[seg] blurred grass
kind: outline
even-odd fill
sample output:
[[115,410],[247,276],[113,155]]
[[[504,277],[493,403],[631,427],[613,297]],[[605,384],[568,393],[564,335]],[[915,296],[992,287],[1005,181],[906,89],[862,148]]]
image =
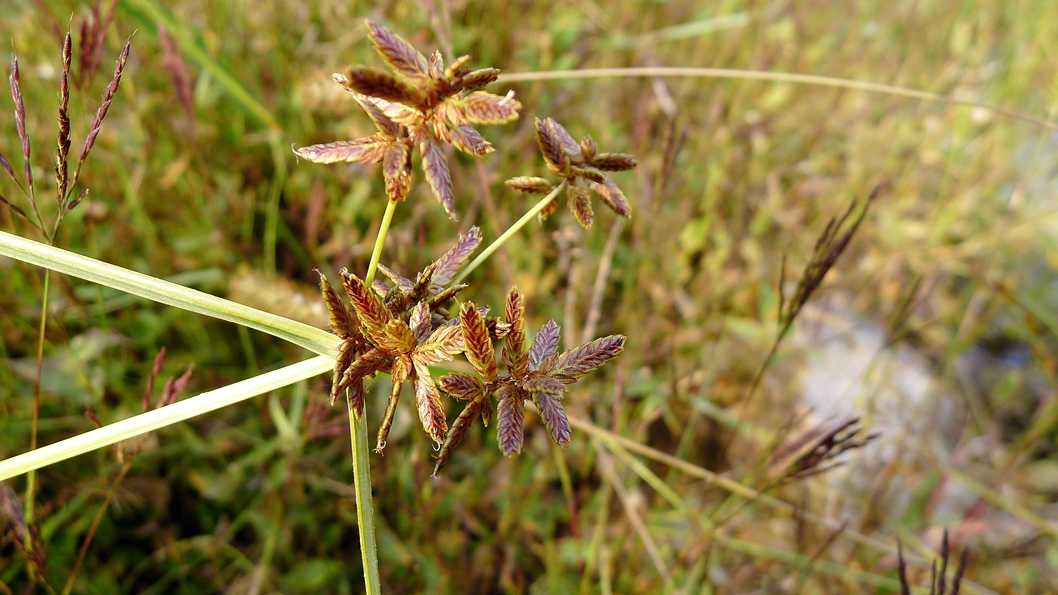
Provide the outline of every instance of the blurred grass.
[[[613,214],[600,212],[594,229],[582,233],[565,211],[512,241],[472,277],[467,299],[497,305],[513,283],[525,294],[532,329],[553,316],[573,338],[590,318],[595,277],[604,257],[610,261],[596,334],[623,332],[630,337],[625,355],[567,402],[572,414],[735,481],[746,481],[767,440],[748,440],[721,459],[726,433],[739,419],[764,438],[775,435],[799,403],[799,372],[813,357],[805,341],[784,345],[750,410],[738,406],[773,337],[782,254],[798,272],[826,220],[881,181],[883,194],[816,299],[885,329],[917,277],[920,287],[864,391],[880,394],[897,349],[912,349],[930,363],[932,401],[952,400],[934,436],[897,436],[897,457],[862,489],[843,491],[824,476],[777,490],[773,495],[884,543],[907,542],[936,547],[941,525],[972,547],[969,579],[997,593],[1039,593],[1058,589],[1058,543],[1037,522],[1058,518],[1055,299],[1058,138],[1051,131],[979,110],[854,91],[748,80],[607,78],[511,84],[527,109],[518,124],[483,131],[499,150],[478,165],[460,157],[453,163],[460,223],[449,223],[418,175],[410,200],[400,206],[382,262],[407,275],[438,255],[461,230],[478,223],[489,240],[532,205],[500,184],[505,177],[543,172],[532,135],[532,116],[553,116],[575,135],[592,134],[601,146],[635,153],[642,165],[619,180],[635,210],[611,253],[605,249]],[[102,73],[134,30],[132,58],[83,180],[93,194],[63,225],[56,245],[163,278],[197,277],[213,292],[324,324],[297,293],[316,281],[310,267],[364,269],[383,206],[381,179],[374,167],[297,165],[285,147],[357,137],[371,126],[328,76],[351,62],[375,64],[360,19],[377,18],[422,48],[440,47],[435,30],[448,35],[456,53],[508,72],[636,66],[718,67],[809,74],[897,85],[1012,109],[1053,122],[1058,116],[1058,5],[1044,2],[918,1],[719,3],[579,0],[553,3],[395,2],[381,4],[122,0],[103,53]],[[626,504],[641,517],[673,584],[687,592],[894,593],[895,558],[767,506],[748,504],[709,541],[685,511],[714,512],[727,493],[655,461],[613,465],[628,502],[618,500],[590,438],[579,432],[564,455],[572,498],[567,496],[549,441],[531,413],[523,456],[504,460],[490,431],[474,430],[439,480],[430,480],[431,452],[408,407],[400,409],[386,457],[373,459],[383,585],[390,592],[488,593],[659,592],[664,584],[628,517]],[[89,551],[74,592],[357,593],[362,587],[344,412],[326,408],[327,379],[322,379],[161,431],[121,485]],[[46,444],[88,429],[86,403],[107,423],[137,413],[149,365],[162,344],[169,350],[163,378],[196,364],[191,389],[209,389],[294,360],[297,350],[266,336],[55,277],[47,356],[67,365],[43,398],[41,440]],[[50,180],[61,34],[88,14],[85,2],[0,3],[0,33],[20,56],[37,179]],[[100,451],[41,471],[38,497],[53,584],[61,584],[120,464]],[[7,260],[0,262],[0,358],[34,358],[41,272]],[[32,385],[14,366],[0,366],[0,456],[16,455],[28,446]],[[163,20],[194,75],[194,122],[185,115],[164,65],[156,27]],[[84,134],[106,82],[104,74],[70,102],[75,144]],[[0,542],[0,580],[17,593],[27,580],[23,563],[7,538]],[[0,108],[0,149],[18,169],[18,142],[6,94]],[[685,139],[668,176],[664,157],[667,135]],[[6,232],[33,233],[3,209],[0,224]],[[372,385],[375,421],[387,390],[384,379]],[[3,195],[18,196],[5,177]]]

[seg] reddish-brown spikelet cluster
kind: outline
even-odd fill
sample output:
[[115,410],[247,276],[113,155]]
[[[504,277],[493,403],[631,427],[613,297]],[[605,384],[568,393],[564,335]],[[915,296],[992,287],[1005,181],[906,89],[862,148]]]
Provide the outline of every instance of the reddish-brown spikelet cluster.
[[100,0],[96,0],[92,7],[90,16],[81,22],[79,48],[80,52],[79,65],[79,88],[85,88],[92,82],[101,62],[106,33],[115,17],[118,0],[111,0],[106,15],[102,14]]
[[[537,141],[548,169],[553,173],[563,178],[562,184],[566,186],[568,207],[583,227],[590,227],[594,220],[594,213],[590,199],[589,189],[599,195],[614,212],[623,217],[631,217],[631,208],[622,191],[604,172],[624,171],[636,167],[637,162],[631,155],[620,153],[599,153],[593,139],[587,135],[578,144],[565,128],[551,118],[539,119],[535,121]],[[544,178],[527,176],[519,176],[507,180],[506,184],[519,192],[546,194],[554,190],[555,184]],[[539,215],[541,220],[552,214],[557,207],[557,201],[552,201]]]
[[60,76],[60,84],[55,165],[57,216],[49,231],[38,212],[31,162],[31,145],[26,125],[26,113],[21,88],[19,61],[14,57],[9,78],[9,87],[15,107],[14,111],[16,127],[21,143],[25,185],[19,180],[8,160],[0,153],[0,166],[16,184],[25,196],[33,212],[34,219],[30,219],[27,213],[0,193],[0,204],[4,204],[17,214],[29,220],[50,240],[62,219],[80,203],[89,192],[86,188],[74,198],[73,192],[79,178],[81,169],[95,143],[111,104],[118,90],[122,73],[127,61],[131,45],[127,41],[119,56],[112,79],[104,92],[101,105],[96,113],[81,149],[73,176],[69,176],[69,155],[71,144],[71,125],[69,115],[70,83],[72,60],[72,36],[67,32],[61,50],[63,67]]
[[404,200],[410,188],[413,149],[418,148],[425,177],[433,193],[451,219],[456,219],[451,176],[442,145],[450,144],[460,151],[479,157],[494,151],[493,146],[471,125],[507,123],[517,118],[521,105],[509,92],[505,97],[474,90],[495,81],[499,71],[492,68],[473,70],[466,68],[469,56],[461,56],[446,66],[439,51],[427,58],[401,37],[378,24],[367,21],[368,34],[376,51],[390,68],[389,72],[365,66],[355,66],[333,76],[334,80],[349,92],[372,120],[379,132],[359,139],[314,145],[294,150],[299,156],[317,163],[355,162],[382,163],[387,194],[392,201]]
[[501,358],[507,370],[499,372],[494,349],[481,316],[471,303],[463,303],[460,318],[467,358],[479,377],[456,373],[446,375],[440,379],[442,389],[456,399],[467,401],[467,405],[454,424],[438,456],[434,474],[445,465],[452,450],[464,437],[474,419],[480,415],[486,427],[492,419],[492,397],[497,399],[497,432],[500,449],[508,456],[520,453],[523,441],[524,402],[532,400],[548,432],[555,443],[565,448],[570,442],[570,426],[561,402],[571,384],[623,352],[625,338],[621,335],[611,335],[558,354],[560,326],[552,320],[542,327],[529,348],[525,350],[524,311],[522,296],[515,288],[508,295],[505,311],[507,333]]
[[[480,416],[486,427],[493,419],[493,398],[497,399],[499,447],[510,456],[521,451],[525,400],[533,400],[553,441],[564,447],[570,443],[570,427],[561,403],[569,385],[622,352],[625,337],[613,334],[558,355],[559,327],[553,320],[544,325],[529,348],[525,349],[524,310],[521,295],[514,289],[509,294],[503,319],[486,316],[489,310],[464,301],[456,314],[445,309],[465,284],[445,288],[480,242],[479,230],[475,228],[461,235],[455,246],[411,280],[383,267],[379,268],[393,283],[392,288],[377,280],[371,288],[355,275],[342,270],[343,285],[352,307],[348,307],[321,273],[321,290],[330,315],[332,329],[341,340],[331,395],[332,401],[347,390],[351,408],[356,415],[363,415],[364,379],[384,370],[391,374],[391,391],[377,439],[376,453],[384,450],[403,383],[412,381],[419,418],[425,432],[441,446],[434,473],[445,465],[454,447],[464,438],[474,420]],[[450,373],[435,381],[429,367],[453,359],[462,353],[478,376]],[[468,403],[449,429],[437,384],[450,396]],[[501,358],[507,370],[500,371],[494,341],[505,340]]]

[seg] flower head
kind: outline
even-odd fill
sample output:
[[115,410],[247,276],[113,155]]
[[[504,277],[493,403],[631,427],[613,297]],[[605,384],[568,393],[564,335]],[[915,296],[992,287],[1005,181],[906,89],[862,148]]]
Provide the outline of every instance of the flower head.
[[[590,227],[595,218],[588,189],[599,195],[614,212],[623,217],[631,217],[631,208],[622,191],[604,172],[624,171],[636,167],[637,162],[633,156],[622,153],[599,153],[593,139],[587,135],[578,144],[565,128],[551,118],[535,120],[538,144],[548,169],[553,173],[562,177],[566,187],[568,207],[583,227]],[[505,181],[507,185],[520,192],[546,194],[554,189],[555,184],[544,178],[520,176]],[[558,203],[553,200],[540,214],[541,220],[553,213]]]
[[624,335],[610,335],[558,354],[560,326],[552,320],[545,324],[527,349],[525,343],[523,299],[515,288],[508,295],[505,314],[508,327],[502,357],[506,370],[499,371],[494,348],[484,320],[477,309],[469,301],[461,305],[460,318],[466,356],[478,376],[455,373],[441,377],[439,381],[442,389],[454,398],[467,401],[467,405],[452,426],[437,458],[435,474],[445,465],[452,450],[464,437],[475,419],[480,416],[487,427],[493,417],[493,397],[496,401],[497,432],[500,449],[507,457],[519,453],[523,443],[524,402],[531,400],[535,405],[553,442],[564,448],[570,444],[570,425],[561,403],[570,385],[623,352],[625,339]]
[[450,144],[460,151],[480,157],[493,151],[493,146],[471,125],[507,123],[517,118],[521,106],[510,91],[505,97],[475,90],[497,79],[499,71],[493,68],[470,70],[466,65],[470,56],[461,56],[446,67],[440,51],[427,58],[401,37],[378,24],[366,20],[369,36],[375,49],[389,68],[389,72],[365,66],[355,66],[333,76],[334,80],[349,92],[374,122],[378,133],[360,139],[308,146],[294,150],[299,156],[317,163],[355,162],[383,164],[387,195],[394,201],[404,200],[410,187],[412,150],[418,147],[425,177],[433,193],[451,219],[456,219],[451,176],[442,145]]

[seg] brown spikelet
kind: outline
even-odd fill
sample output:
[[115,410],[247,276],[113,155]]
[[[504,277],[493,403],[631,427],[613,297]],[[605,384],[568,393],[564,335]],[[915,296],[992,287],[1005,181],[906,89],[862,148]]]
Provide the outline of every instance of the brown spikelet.
[[461,78],[464,74],[468,74],[466,67],[470,60],[470,55],[463,55],[458,57],[446,68],[444,67],[443,60],[440,59],[440,52],[437,52],[440,69],[439,76],[433,77],[438,80],[453,81],[458,78]]
[[465,233],[460,235],[455,245],[436,261],[432,280],[435,285],[444,286],[452,280],[463,264],[476,249],[481,240],[480,229],[476,226],[471,228]]
[[510,329],[505,339],[503,354],[503,360],[510,374],[517,378],[524,376],[528,371],[528,356],[524,353],[525,343],[524,320],[524,305],[522,295],[513,287],[509,292],[505,310],[506,321],[510,325]]
[[175,42],[163,24],[159,23],[158,30],[163,53],[162,64],[169,76],[177,97],[183,108],[186,116],[190,122],[194,122],[195,114],[193,94],[193,83],[187,66],[176,46]]
[[349,383],[357,379],[362,379],[382,370],[389,362],[390,355],[377,348],[371,348],[362,354],[353,361],[346,370],[345,375],[348,379],[345,383]]
[[533,400],[539,410],[540,416],[549,434],[555,443],[564,448],[568,447],[571,441],[571,432],[567,417],[558,397],[552,393],[540,391],[532,393]]
[[70,202],[67,208],[67,211],[71,211],[74,209],[86,198],[90,191],[87,187],[77,196],[77,198]]
[[314,163],[328,164],[342,162],[348,162],[377,163],[383,160],[390,145],[390,141],[379,134],[350,141],[339,141],[323,144],[313,145],[294,150],[295,154]]
[[534,340],[530,348],[528,355],[529,370],[538,371],[544,361],[554,355],[557,351],[560,335],[560,327],[554,320],[550,320],[543,325]]
[[474,129],[468,126],[458,126],[450,130],[451,143],[460,151],[480,157],[492,152],[496,149],[479,133]]
[[[350,92],[354,99],[371,119],[377,129],[389,139],[394,139],[400,134],[400,127],[388,116],[384,112],[378,105],[369,98],[359,93],[350,90]],[[343,80],[348,80],[344,75],[334,74],[335,80],[348,89],[347,85],[343,84]]]
[[467,358],[477,373],[487,382],[494,382],[497,378],[497,368],[494,350],[484,319],[471,302],[465,302],[461,305],[460,317]]
[[86,88],[94,79],[102,58],[106,33],[115,16],[118,0],[112,0],[105,17],[101,14],[100,0],[96,0],[92,8],[90,18],[83,21],[80,30],[81,38],[79,44],[80,53],[79,64],[79,77],[78,84],[81,89]]
[[409,319],[408,324],[417,341],[421,342],[426,340],[426,336],[429,332],[432,319],[430,309],[426,303],[420,301],[413,309]]
[[452,101],[459,116],[457,121],[452,123],[459,125],[466,124],[473,124],[492,125],[508,123],[516,119],[522,106],[514,97],[513,90],[504,96],[495,95],[484,91],[475,91],[461,99]]
[[368,35],[375,49],[390,68],[400,75],[415,78],[426,78],[429,74],[429,67],[427,59],[410,44],[397,34],[380,25],[365,19],[365,24],[368,30]]
[[384,335],[375,341],[379,348],[390,353],[408,353],[414,348],[416,339],[415,335],[407,324],[401,320],[391,320],[384,326]]
[[591,167],[581,166],[576,166],[571,168],[570,173],[571,177],[579,177],[591,182],[599,184],[605,184],[607,177],[600,171]]
[[4,156],[0,151],[0,167],[18,184],[18,180],[10,163]]
[[449,361],[457,354],[465,351],[465,342],[459,325],[438,327],[432,334],[417,345],[413,354],[414,359],[424,365],[433,365],[445,361]]
[[398,142],[386,147],[383,163],[383,171],[387,194],[391,201],[395,202],[404,200],[410,188],[411,180],[411,148],[406,142]]
[[542,209],[538,215],[538,219],[541,223],[549,216],[555,212],[558,207],[558,202],[556,198],[550,202]]
[[811,258],[806,265],[792,299],[787,302],[785,310],[780,312],[780,326],[779,335],[780,339],[788,331],[789,327],[848,245],[866,214],[871,204],[878,194],[880,188],[876,186],[869,197],[866,204],[846,227],[845,225],[857,208],[857,202],[853,201],[842,216],[830,220],[815,244]]
[[524,380],[519,383],[519,387],[526,392],[533,394],[540,392],[546,392],[556,396],[563,395],[567,390],[566,385],[559,380],[546,376],[534,376]]
[[564,150],[561,142],[554,131],[553,120],[549,118],[542,120],[536,117],[535,124],[537,141],[542,154],[550,170],[557,174],[564,174],[569,164],[568,156]]
[[560,355],[551,370],[551,375],[568,384],[605,364],[623,351],[626,338],[622,335],[609,335],[565,352]]
[[524,432],[523,426],[524,420],[524,405],[522,396],[515,390],[508,386],[503,386],[496,392],[497,402],[497,436],[500,449],[506,457],[520,453],[523,444]]
[[332,330],[342,340],[350,338],[356,331],[355,322],[346,305],[333,289],[325,275],[320,270],[314,269],[320,278],[320,287],[323,298],[328,311]]
[[601,153],[588,160],[591,166],[603,171],[623,171],[632,169],[637,166],[637,161],[632,155],[620,153]]
[[354,341],[346,340],[341,343],[336,357],[335,366],[330,397],[330,405],[333,405],[337,397],[353,383],[358,379],[346,375],[346,373],[358,355],[357,345]]
[[89,405],[85,405],[85,414],[88,418],[91,423],[97,428],[101,428],[102,424],[99,419],[97,415]]
[[349,273],[345,268],[341,272],[344,287],[356,312],[358,320],[365,330],[377,344],[386,341],[388,337],[385,330],[386,324],[394,318],[380,299],[356,275]]
[[430,78],[436,81],[441,80],[445,78],[445,69],[443,57],[440,51],[435,51],[428,59],[428,74]]
[[457,84],[463,89],[468,90],[473,90],[484,86],[496,81],[498,79],[500,71],[494,68],[485,68],[470,72],[464,76],[460,77]]
[[362,379],[358,379],[349,383],[347,395],[347,399],[349,410],[355,414],[358,418],[364,415],[364,388]]
[[481,381],[472,376],[456,373],[451,373],[439,378],[440,388],[454,398],[462,400],[473,400],[485,394],[486,387]]
[[591,163],[597,153],[597,145],[592,137],[589,135],[582,138],[580,145],[581,154],[586,162]]
[[425,99],[422,93],[415,87],[401,79],[380,70],[364,66],[353,66],[346,73],[346,79],[339,82],[349,90],[368,96],[411,106],[417,106],[423,103]]
[[444,307],[454,299],[457,294],[468,286],[468,284],[457,284],[442,291],[428,301],[428,304],[432,309]]
[[903,555],[902,546],[902,542],[898,540],[898,575],[901,586],[901,595],[911,595],[910,586],[907,576],[906,563]]
[[185,389],[189,382],[194,369],[194,364],[190,364],[186,371],[178,378],[174,379],[172,378],[168,379],[156,408],[161,408],[169,405],[175,402],[178,398],[180,393]]
[[416,276],[416,280],[409,297],[416,301],[424,299],[428,294],[432,283],[432,279],[436,264],[432,263]]
[[491,402],[482,398],[468,403],[452,425],[437,456],[433,476],[436,477],[437,473],[445,466],[453,450],[464,438],[472,426],[474,420],[487,409],[491,407]]
[[422,157],[422,166],[427,181],[434,195],[444,209],[450,219],[457,220],[454,208],[454,199],[451,178],[447,162],[440,144],[432,135],[426,134],[420,143],[420,153]]
[[518,176],[507,180],[504,182],[513,189],[520,192],[539,194],[546,194],[554,188],[554,184],[546,179],[538,177],[522,176]]
[[[388,278],[399,288],[406,293],[410,293],[413,286],[413,282],[380,263],[377,266],[379,271]],[[376,287],[378,287],[379,282],[377,279],[375,282]]]
[[[340,74],[335,74],[331,76],[350,91],[354,97],[359,97],[358,101],[372,105],[385,117],[395,123],[410,128],[421,126],[425,120],[424,115],[416,108],[407,106],[400,103],[388,101],[377,97],[371,97],[359,94],[349,88],[348,78]],[[393,136],[398,135],[393,132]],[[417,138],[413,134],[413,139]]]
[[2,195],[0,195],[0,204],[4,205],[20,216],[29,221],[29,218],[23,209],[12,203],[8,199]]
[[447,423],[439,392],[429,372],[428,367],[413,360],[415,369],[415,385],[416,403],[421,423],[425,431],[437,444],[442,444],[445,440],[448,429]]
[[145,412],[150,409],[150,402],[153,395],[155,380],[160,373],[166,356],[166,347],[162,346],[154,361],[147,378],[146,387],[142,400],[142,410]]
[[69,86],[69,79],[72,60],[72,36],[67,32],[62,48],[63,70],[60,76],[60,100],[57,118],[58,130],[56,162],[55,170],[57,187],[57,202],[60,206],[60,210],[65,210],[67,201],[68,183],[68,157],[71,143],[70,136],[70,120],[68,111],[70,91]]
[[631,208],[629,203],[620,189],[612,181],[607,178],[604,184],[598,184],[593,182],[589,182],[589,186],[594,190],[615,213],[626,218],[631,217]]
[[[116,63],[115,69],[111,80],[104,92],[102,102],[95,115],[88,135],[82,147],[78,160],[78,171],[94,145],[112,101],[118,90],[122,74],[128,58],[131,46],[131,41],[126,41]],[[74,180],[78,177],[75,171]]]
[[580,162],[582,153],[581,146],[563,126],[552,118],[548,118],[547,121],[552,133],[567,155],[574,159],[575,162]]
[[23,98],[20,87],[20,74],[19,63],[17,57],[12,61],[12,72],[9,76],[9,83],[12,99],[15,105],[15,117],[16,129],[20,139],[24,161],[24,174],[27,186],[32,190],[33,186],[33,181],[30,161],[31,155],[30,141],[26,127],[26,113]]
[[568,196],[568,205],[570,210],[576,217],[581,226],[588,229],[593,223],[594,215],[588,190],[580,186],[570,185],[567,190]]
[[380,453],[384,450],[393,421],[401,389],[404,383],[410,375],[412,370],[412,361],[410,357],[400,356],[395,359],[391,371],[391,389],[385,412],[382,419],[376,442],[375,452]]

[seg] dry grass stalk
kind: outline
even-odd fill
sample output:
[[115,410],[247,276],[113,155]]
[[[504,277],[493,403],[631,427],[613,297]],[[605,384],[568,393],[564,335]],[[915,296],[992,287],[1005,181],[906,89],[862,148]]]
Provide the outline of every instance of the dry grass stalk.
[[81,23],[79,48],[80,52],[78,86],[83,89],[90,85],[94,78],[100,64],[107,30],[114,19],[118,0],[112,0],[105,16],[101,12],[101,0],[96,0],[92,7],[90,15]]
[[[946,529],[943,535],[941,547],[941,564],[939,572],[935,561],[931,564],[930,595],[958,595],[964,575],[968,565],[968,549],[964,548],[949,590],[949,586],[946,582],[947,578],[947,568],[950,558],[949,537]],[[911,595],[911,589],[907,574],[906,564],[903,556],[902,543],[898,543],[898,572],[901,585],[901,595]]]
[[859,427],[860,417],[855,417],[830,423],[824,422],[809,430],[772,454],[771,461],[778,482],[788,482],[802,479],[828,471],[844,464],[844,461],[836,461],[837,457],[850,450],[864,447],[871,441],[879,437],[880,433],[869,433],[857,439],[863,429]]

